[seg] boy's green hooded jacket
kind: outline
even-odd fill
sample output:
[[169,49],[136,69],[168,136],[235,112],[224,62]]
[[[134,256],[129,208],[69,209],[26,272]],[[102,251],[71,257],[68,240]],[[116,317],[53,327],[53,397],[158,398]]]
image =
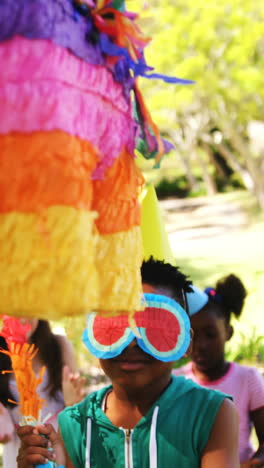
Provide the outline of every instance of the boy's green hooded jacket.
[[91,394],[80,403],[72,407],[66,408],[59,416],[59,425],[65,445],[75,468],[200,468],[200,462],[203,451],[209,438],[214,421],[220,406],[226,396],[216,391],[206,389],[183,377],[172,377],[171,383],[133,430],[128,431],[117,427],[112,424],[102,410],[102,404],[104,397],[111,387],[107,387]]

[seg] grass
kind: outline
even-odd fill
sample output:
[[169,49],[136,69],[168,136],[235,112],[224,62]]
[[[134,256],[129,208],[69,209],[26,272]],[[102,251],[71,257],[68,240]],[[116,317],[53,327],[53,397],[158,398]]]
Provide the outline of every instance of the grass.
[[[217,279],[230,273],[234,273],[240,277],[246,286],[248,294],[242,316],[239,321],[234,321],[235,334],[230,343],[230,352],[235,356],[239,356],[240,360],[252,360],[254,355],[264,364],[264,343],[263,339],[264,331],[264,251],[263,247],[264,231],[264,215],[258,212],[253,198],[246,192],[233,192],[235,193],[217,196],[221,202],[236,203],[241,207],[242,212],[246,214],[248,221],[246,226],[238,230],[232,230],[232,217],[230,217],[229,225],[221,234],[208,238],[196,238],[186,242],[180,242],[173,245],[174,254],[178,264],[184,272],[188,273],[195,284],[200,287],[213,286]],[[190,225],[191,220],[187,220]]]

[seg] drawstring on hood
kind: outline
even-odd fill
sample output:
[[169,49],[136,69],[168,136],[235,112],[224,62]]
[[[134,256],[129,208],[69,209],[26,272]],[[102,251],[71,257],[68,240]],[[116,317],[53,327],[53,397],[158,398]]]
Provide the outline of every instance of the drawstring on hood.
[[158,405],[156,406],[153,413],[152,417],[150,433],[149,453],[150,467],[151,468],[157,468],[157,458],[158,460],[157,453],[157,442],[156,438],[157,420],[159,409]]
[[91,438],[92,422],[91,418],[88,418],[87,421],[87,425],[86,444],[86,451],[85,464],[85,468],[91,468],[90,461],[91,442]]

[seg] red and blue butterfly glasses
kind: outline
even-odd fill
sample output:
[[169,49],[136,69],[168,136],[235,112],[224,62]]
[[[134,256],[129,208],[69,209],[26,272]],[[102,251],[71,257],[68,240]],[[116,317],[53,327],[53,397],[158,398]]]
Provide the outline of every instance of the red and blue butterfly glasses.
[[83,334],[83,342],[90,352],[97,357],[103,359],[109,359],[120,355],[125,348],[135,339],[142,350],[159,360],[167,362],[180,359],[188,349],[190,342],[190,321],[187,312],[174,300],[166,296],[146,293],[144,296],[145,309],[134,313],[134,319],[137,330],[133,330],[129,324],[129,320],[127,315],[122,315],[107,318],[99,316],[95,313],[89,314],[87,322],[87,326]]

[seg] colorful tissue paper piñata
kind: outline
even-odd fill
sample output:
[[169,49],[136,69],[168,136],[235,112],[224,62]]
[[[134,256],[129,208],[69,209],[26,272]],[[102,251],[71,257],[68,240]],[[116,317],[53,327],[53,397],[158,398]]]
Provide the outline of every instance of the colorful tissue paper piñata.
[[144,183],[143,177],[135,164],[134,152],[138,141],[143,142],[145,156],[153,155],[159,161],[165,146],[142,98],[138,85],[138,76],[164,79],[169,82],[190,83],[184,80],[167,78],[153,73],[144,60],[143,50],[148,42],[135,23],[136,15],[126,11],[121,0],[76,1],[70,0],[1,0],[0,5],[0,214],[0,274],[1,280],[0,313],[49,319],[84,313],[92,309],[110,315],[119,311],[136,311],[140,305],[141,289],[140,265],[143,257],[138,196]]

